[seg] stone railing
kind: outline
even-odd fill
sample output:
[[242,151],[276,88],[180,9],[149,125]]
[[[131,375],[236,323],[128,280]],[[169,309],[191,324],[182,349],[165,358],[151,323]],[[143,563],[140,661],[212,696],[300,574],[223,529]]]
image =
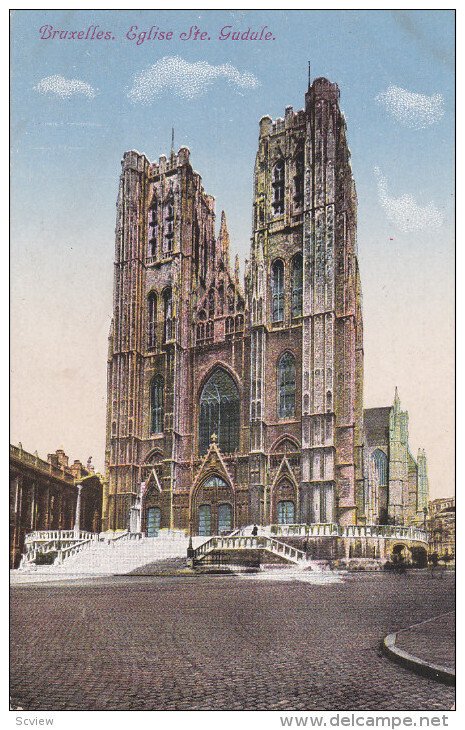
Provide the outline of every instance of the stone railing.
[[341,536],[351,538],[376,538],[395,539],[419,541],[426,543],[428,542],[427,532],[419,528],[412,526],[382,525],[350,525],[341,528]]
[[91,546],[95,544],[95,540],[92,538],[70,545],[57,551],[57,555],[54,562],[54,565],[58,565],[63,564],[64,560],[72,556],[81,552],[82,550],[90,548]]
[[339,536],[340,527],[333,523],[314,523],[309,525],[303,524],[272,524],[269,529],[271,535],[276,535],[289,537],[293,536],[312,537]]
[[215,551],[226,550],[267,550],[294,563],[307,562],[307,560],[305,552],[286,544],[266,536],[248,536],[239,535],[235,536],[223,537],[216,536],[211,538],[194,550],[194,562],[199,561],[208,554]]
[[64,530],[45,530],[41,531],[35,531],[27,534],[25,538],[25,551],[21,559],[20,567],[23,568],[35,562],[38,556],[56,552],[55,564],[63,562],[64,559],[70,555],[80,551],[83,546],[90,546],[99,540],[99,534],[84,531]]
[[59,541],[80,541],[95,538],[96,533],[93,533],[85,531],[63,530],[40,530],[38,531],[34,531],[26,534],[25,539],[25,544],[37,542],[47,542],[52,540]]
[[417,541],[427,543],[428,539],[426,531],[420,528],[412,526],[382,525],[353,525],[343,526],[332,523],[315,523],[311,524],[292,524],[286,525],[274,524],[269,527],[270,534],[289,537],[293,536],[312,537],[320,537],[333,536],[347,538],[377,538],[409,540]]
[[113,542],[130,540],[131,536],[129,530],[126,530],[118,534],[117,532],[114,536],[114,537],[110,538]]

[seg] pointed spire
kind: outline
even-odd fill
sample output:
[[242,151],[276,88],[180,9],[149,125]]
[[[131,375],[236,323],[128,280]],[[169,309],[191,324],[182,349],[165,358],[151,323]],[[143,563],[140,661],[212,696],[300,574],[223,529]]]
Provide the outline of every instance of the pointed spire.
[[399,411],[400,409],[400,399],[398,394],[398,390],[397,385],[395,388],[394,405],[395,410]]
[[219,253],[223,260],[227,270],[229,267],[229,253],[230,241],[229,234],[227,226],[226,217],[224,210],[221,213],[221,219],[220,230],[218,238],[218,245]]

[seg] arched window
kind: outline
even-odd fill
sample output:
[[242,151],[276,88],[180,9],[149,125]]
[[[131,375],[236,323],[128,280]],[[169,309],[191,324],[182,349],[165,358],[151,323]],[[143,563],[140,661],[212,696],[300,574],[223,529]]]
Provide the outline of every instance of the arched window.
[[196,340],[198,343],[202,343],[204,341],[205,337],[205,325],[203,322],[199,322],[197,325]]
[[280,159],[273,168],[272,184],[273,192],[273,201],[272,206],[275,215],[284,214],[284,189],[285,169],[284,160]]
[[303,283],[303,261],[302,254],[298,253],[294,258],[292,264],[292,317],[294,318],[302,315],[302,305]]
[[199,448],[200,454],[204,454],[208,449],[212,434],[216,434],[218,438],[218,447],[225,453],[230,453],[239,450],[239,393],[232,377],[222,368],[217,368],[203,387],[200,400],[199,441]]
[[165,253],[171,253],[173,249],[174,227],[174,208],[173,201],[174,200],[170,199],[165,206],[165,225],[164,248]]
[[372,457],[378,477],[378,484],[381,486],[387,486],[388,482],[388,459],[385,453],[379,449],[377,449],[373,452]]
[[226,318],[225,323],[225,331],[226,335],[228,335],[234,333],[234,318],[230,316]]
[[237,331],[241,331],[243,330],[244,322],[244,318],[242,314],[238,314],[235,319],[235,327]]
[[297,208],[301,207],[303,203],[304,185],[304,155],[302,151],[296,155],[295,162],[294,189],[294,201]]
[[296,382],[295,359],[291,353],[287,352],[282,355],[279,361],[278,368],[278,418],[291,418],[295,416]]
[[150,257],[155,257],[156,253],[158,233],[158,224],[157,217],[158,213],[157,200],[155,199],[152,204],[149,210],[148,217],[148,251],[147,255]]
[[151,433],[160,433],[163,431],[164,409],[164,382],[162,377],[158,375],[153,378],[151,385]]
[[271,284],[272,288],[272,321],[277,322],[282,321],[284,317],[284,265],[283,261],[278,259],[272,264],[272,280]]
[[157,297],[156,293],[152,291],[148,297],[148,322],[147,343],[149,349],[153,349],[156,345],[156,334],[157,312]]
[[205,332],[205,338],[207,342],[211,342],[214,338],[214,324],[212,320],[208,320],[206,323]]
[[221,477],[217,476],[212,476],[207,479],[203,484],[204,487],[211,487],[216,488],[223,487],[227,488],[228,486],[227,484]]
[[278,524],[293,524],[295,521],[295,506],[293,501],[280,501],[277,505],[277,510]]
[[[218,289],[218,306],[219,314],[223,314],[224,306],[224,287],[221,283]],[[219,267],[221,268],[222,263]]]
[[167,289],[163,294],[164,306],[164,338],[165,342],[172,340],[174,336],[174,322],[172,312],[172,294],[171,289]]

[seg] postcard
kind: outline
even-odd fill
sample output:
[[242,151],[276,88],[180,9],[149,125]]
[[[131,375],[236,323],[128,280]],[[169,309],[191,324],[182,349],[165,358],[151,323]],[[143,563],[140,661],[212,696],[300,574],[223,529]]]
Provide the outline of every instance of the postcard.
[[157,10],[24,9],[11,11],[11,424],[10,457],[11,708],[18,724],[59,724],[65,713],[107,711],[209,711],[253,725],[265,711],[267,725],[355,725],[360,716],[414,726],[420,715],[447,726],[455,705],[455,532],[454,435],[455,15],[454,10]]

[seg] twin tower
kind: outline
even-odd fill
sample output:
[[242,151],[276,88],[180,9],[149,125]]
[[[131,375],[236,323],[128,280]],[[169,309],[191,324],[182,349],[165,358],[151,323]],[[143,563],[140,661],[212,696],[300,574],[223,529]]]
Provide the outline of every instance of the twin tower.
[[284,119],[261,118],[254,178],[253,223],[250,256],[241,282],[238,261],[231,267],[228,232],[224,213],[216,236],[214,198],[204,193],[200,175],[193,170],[187,147],[154,163],[135,151],[124,154],[117,207],[113,318],[109,340],[106,463],[108,481],[104,504],[105,528],[126,529],[132,505],[142,504],[142,530],[152,536],[165,527],[203,535],[216,534],[253,523],[335,523],[346,525],[366,522],[369,496],[363,473],[363,333],[356,235],[357,204],[338,86],[320,77],[308,87],[303,111],[286,107]]

